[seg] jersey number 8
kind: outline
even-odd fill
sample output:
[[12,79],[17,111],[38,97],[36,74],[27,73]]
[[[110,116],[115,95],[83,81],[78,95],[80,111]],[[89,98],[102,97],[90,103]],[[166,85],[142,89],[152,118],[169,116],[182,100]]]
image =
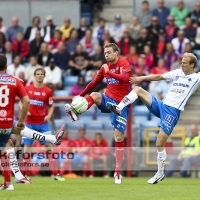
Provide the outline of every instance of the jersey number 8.
[[[8,105],[9,103],[9,98],[8,98],[10,90],[9,89],[7,86],[8,85],[3,85],[5,86],[1,86],[0,89],[0,107],[4,107]],[[6,92],[3,92],[4,91]]]

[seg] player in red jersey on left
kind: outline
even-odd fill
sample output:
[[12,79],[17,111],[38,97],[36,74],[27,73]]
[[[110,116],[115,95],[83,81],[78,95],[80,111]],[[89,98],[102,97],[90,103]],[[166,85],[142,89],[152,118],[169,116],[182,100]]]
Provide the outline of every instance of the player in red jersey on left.
[[[34,71],[35,83],[25,87],[27,93],[30,99],[30,105],[27,117],[26,118],[26,126],[29,128],[45,134],[50,136],[51,132],[51,129],[49,123],[48,123],[52,115],[54,110],[53,101],[53,95],[52,90],[45,85],[44,85],[43,81],[45,77],[45,72],[44,68],[38,68]],[[66,180],[58,174],[58,169],[57,160],[52,157],[52,154],[50,154],[49,162],[54,176],[54,180],[62,181]],[[30,148],[32,145],[34,141],[30,139],[23,137],[22,143],[24,144],[24,152],[30,153]],[[40,141],[41,144],[45,146],[47,151],[51,151],[53,146],[53,144],[44,141]],[[29,178],[30,174],[30,168],[29,170],[27,166],[25,172],[25,176]],[[30,163],[31,159],[30,158],[26,160],[24,160],[24,165],[28,166],[27,165],[26,163]],[[48,111],[47,109],[48,106]]]
[[[19,130],[23,130],[25,126],[25,125],[24,121],[28,111],[29,105],[29,99],[25,90],[21,82],[16,78],[10,75],[6,74],[7,66],[7,60],[5,56],[6,55],[0,54],[0,154],[8,142],[10,137],[13,125],[14,115],[14,107],[16,94],[21,100],[22,104],[22,112],[19,120],[16,126]],[[5,166],[9,163],[8,156],[1,156],[1,167],[3,168],[4,184],[0,184],[0,190],[14,190],[14,188],[11,182],[10,173],[8,167]]]
[[[125,133],[129,112],[129,107],[125,107],[122,111],[120,116],[117,115],[110,110],[111,106],[116,102],[120,102],[124,97],[126,95],[130,92],[131,88],[129,81],[129,79],[131,76],[131,70],[128,61],[121,57],[119,57],[119,50],[116,44],[110,43],[104,46],[104,53],[107,63],[102,65],[102,66],[94,80],[90,82],[84,90],[80,94],[80,96],[84,96],[91,92],[105,77],[108,85],[107,86],[105,94],[100,93],[96,92],[93,92],[85,98],[88,102],[88,109],[95,103],[98,107],[103,113],[111,113],[111,122],[114,127],[114,131],[115,131],[114,135],[116,144],[115,143],[116,165],[114,176],[115,180],[114,179],[115,184],[121,184],[121,179],[120,170],[124,155],[124,131]],[[78,118],[78,114],[70,104],[66,104],[65,107],[66,112],[68,113],[73,121],[76,121]],[[124,101],[128,101],[125,98]]]

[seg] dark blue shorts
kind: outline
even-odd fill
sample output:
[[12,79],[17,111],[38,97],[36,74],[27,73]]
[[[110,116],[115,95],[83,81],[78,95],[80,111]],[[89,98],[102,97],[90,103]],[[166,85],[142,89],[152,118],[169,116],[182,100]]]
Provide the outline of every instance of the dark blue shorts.
[[111,113],[111,123],[114,127],[116,129],[123,133],[125,132],[128,118],[129,114],[129,109],[130,108],[126,107],[121,111],[120,116],[117,115],[109,110],[106,105],[107,102],[110,102],[117,105],[119,103],[114,100],[108,97],[104,94],[100,94],[102,95],[102,101],[100,105],[98,107],[101,111],[103,113]]
[[[51,129],[49,124],[47,123],[45,124],[26,124],[26,128],[27,127],[33,130],[37,131],[41,133],[47,134],[51,134]],[[27,145],[32,145],[34,141],[34,140],[27,138],[23,137],[22,140],[22,144]],[[50,142],[40,141],[41,145],[43,145],[47,143],[48,143]]]
[[179,110],[175,108],[164,104],[163,101],[162,101],[158,99],[153,96],[151,96],[152,100],[151,106],[147,106],[147,107],[150,111],[151,112],[160,119],[160,126],[163,131],[168,135],[170,135],[178,121],[180,116],[180,110]]
[[4,148],[9,140],[11,134],[12,128],[8,129],[0,129],[0,150]]

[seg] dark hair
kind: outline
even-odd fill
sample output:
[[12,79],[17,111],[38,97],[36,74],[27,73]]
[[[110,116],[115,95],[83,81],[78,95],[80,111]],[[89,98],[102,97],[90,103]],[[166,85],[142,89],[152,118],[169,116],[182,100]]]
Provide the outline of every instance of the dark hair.
[[91,28],[87,28],[85,32],[89,30],[92,34],[93,30]]
[[107,21],[103,18],[101,16],[98,20],[98,23],[102,21],[106,22]]
[[113,51],[116,52],[116,51],[119,52],[119,48],[118,47],[115,43],[109,43],[105,45],[104,48],[104,49],[107,48],[112,47]]
[[149,2],[145,0],[145,1],[142,2],[142,4],[148,4],[149,6]]
[[[70,38],[71,36],[73,31],[76,31],[78,34],[77,29],[73,28],[70,32]],[[59,30],[58,31],[61,33]]]
[[0,20],[2,23],[3,19],[0,15]]
[[38,16],[34,16],[32,19],[32,24],[36,18],[37,19],[38,19],[40,25],[40,17]]
[[95,136],[98,136],[102,137],[102,134],[100,133],[96,133]]
[[41,71],[45,74],[43,75],[46,75],[46,72],[44,68],[37,68],[34,72],[34,77],[36,75],[37,71]]
[[7,63],[7,59],[5,55],[4,54],[0,54],[0,71],[2,71],[6,69]]
[[0,36],[1,34],[3,39],[3,45],[6,41],[4,33],[0,32]]

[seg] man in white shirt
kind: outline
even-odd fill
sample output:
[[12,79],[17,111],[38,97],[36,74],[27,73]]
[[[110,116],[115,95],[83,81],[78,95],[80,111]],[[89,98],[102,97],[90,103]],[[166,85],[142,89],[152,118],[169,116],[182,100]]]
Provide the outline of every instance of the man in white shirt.
[[19,55],[16,55],[14,58],[13,63],[9,65],[8,65],[7,69],[7,73],[14,76],[19,78],[19,74],[22,72],[23,73],[25,72],[25,68],[22,64],[21,66],[21,59]]
[[122,109],[128,105],[131,104],[138,98],[143,101],[143,102],[152,113],[160,119],[160,130],[158,134],[156,144],[158,155],[157,159],[158,163],[158,170],[156,174],[150,179],[148,181],[149,184],[155,184],[164,179],[164,162],[166,158],[165,144],[169,136],[173,130],[179,119],[180,112],[184,110],[184,107],[190,97],[197,89],[200,85],[200,73],[195,73],[194,69],[197,65],[197,59],[195,55],[191,53],[184,53],[181,64],[181,69],[177,69],[164,74],[151,75],[147,76],[134,77],[130,78],[130,82],[135,85],[138,85],[140,82],[145,81],[174,80],[173,81],[172,85],[163,101],[159,100],[143,89],[137,86],[135,86],[131,92],[126,96],[122,100],[117,106],[109,102],[107,103],[107,107],[113,112],[119,115]]
[[172,40],[171,42],[175,51],[177,55],[180,55],[184,53],[185,49],[186,42],[187,43],[188,43],[191,41],[187,38],[186,38],[183,30],[179,30],[177,34],[177,37],[173,39]]
[[45,67],[46,75],[44,81],[45,84],[54,91],[58,89],[62,86],[62,73],[61,69],[57,66],[56,67],[54,58],[51,58],[49,64],[49,66]]

